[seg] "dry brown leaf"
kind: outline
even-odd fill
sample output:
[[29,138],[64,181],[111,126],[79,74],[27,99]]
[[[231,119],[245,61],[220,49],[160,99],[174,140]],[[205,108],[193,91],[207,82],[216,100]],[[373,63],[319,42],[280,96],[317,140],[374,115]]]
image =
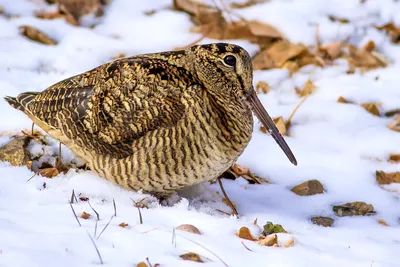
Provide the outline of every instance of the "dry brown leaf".
[[381,219],[377,221],[380,225],[387,226],[389,226],[385,220]]
[[256,218],[253,223],[253,225],[257,225],[258,219],[259,218]]
[[302,97],[306,96],[313,93],[316,89],[317,88],[313,83],[312,81],[308,79],[305,83],[302,89],[295,88],[297,94]]
[[76,21],[80,21],[79,20],[82,16],[94,13],[98,16],[102,15],[102,0],[58,0],[57,2],[59,10],[66,14],[71,14]]
[[137,264],[137,267],[148,267],[148,266],[145,262],[141,262]]
[[400,183],[400,172],[395,172],[387,173],[383,171],[376,171],[376,181],[379,182],[377,183],[382,185],[387,184],[396,183]]
[[333,42],[320,47],[320,51],[330,59],[333,60],[339,58],[342,53],[342,43],[340,42]]
[[293,247],[295,243],[295,241],[293,237],[290,238],[290,239],[285,242],[284,242],[282,246],[287,248],[288,247]]
[[371,51],[375,50],[376,46],[374,41],[371,40],[369,41],[368,42],[364,47],[364,51],[365,50],[369,52],[373,52]]
[[261,91],[265,94],[269,92],[270,88],[269,84],[265,82],[261,81],[259,81],[256,85],[256,93],[259,93]]
[[204,12],[209,11],[207,12],[215,11],[215,9],[200,2],[201,1],[191,0],[173,0],[173,5],[175,10],[182,11],[186,12],[192,15],[200,12]]
[[400,162],[400,154],[390,154],[389,159],[390,162]]
[[279,38],[283,38],[283,35],[274,27],[268,24],[258,21],[250,21],[248,22],[248,26],[249,28],[251,33],[256,36],[262,37]]
[[250,0],[246,2],[238,2],[240,3],[232,2],[230,5],[230,7],[236,9],[245,8],[268,1],[269,0]]
[[195,253],[191,252],[190,252],[180,255],[180,258],[184,259],[182,260],[187,260],[197,262],[203,262],[203,261],[199,255]]
[[252,60],[254,70],[263,70],[275,68],[276,66],[275,62],[269,54],[267,50],[265,50],[255,55]]
[[248,168],[235,163],[225,172],[232,175],[233,175],[235,179],[239,177],[241,177],[245,179],[250,183],[257,184],[261,184],[270,183],[267,179],[263,178],[260,177],[255,174]]
[[361,104],[361,105],[365,110],[374,115],[379,117],[380,116],[380,112],[378,106],[380,104],[376,103],[363,103],[365,104]]
[[395,26],[393,22],[386,24],[382,26],[376,27],[379,31],[380,30],[386,31],[390,38],[393,43],[399,43],[400,41],[400,27]]
[[266,246],[278,246],[278,238],[277,234],[272,234],[265,237],[266,238],[261,238],[255,242],[258,243],[259,245]]
[[363,71],[366,71],[374,69],[381,67],[386,67],[388,64],[387,60],[380,54],[375,51],[368,51],[363,48],[357,48],[350,44],[348,46],[347,44],[348,51],[348,55],[345,57],[353,68],[359,68]]
[[80,218],[87,220],[88,219],[91,217],[91,214],[85,212],[82,212],[81,216],[80,214]]
[[246,227],[241,227],[237,233],[236,234],[239,238],[246,239],[246,240],[255,241],[256,239],[251,233],[250,229]]
[[38,171],[38,175],[39,174],[44,177],[49,178],[53,178],[61,173],[57,170],[58,169],[54,167],[50,167],[48,168],[43,168]]
[[19,29],[21,30],[21,34],[33,41],[48,45],[55,45],[58,43],[57,42],[44,33],[35,28],[25,25],[24,26],[20,26]]
[[337,99],[338,104],[339,103],[347,103],[345,104],[350,103],[354,103],[350,101],[341,96]]
[[120,227],[125,228],[129,226],[129,224],[124,222],[123,222],[119,224]]
[[331,15],[328,16],[329,20],[331,20],[333,22],[337,22],[339,23],[346,24],[350,22],[349,20],[345,18],[341,18]]
[[286,40],[281,40],[276,42],[267,50],[272,59],[275,63],[277,67],[281,67],[283,66],[285,62],[298,56],[308,51],[306,46],[302,44],[293,44]]
[[290,76],[291,76],[297,72],[300,68],[299,64],[297,62],[293,61],[290,60],[290,61],[285,62],[282,66],[281,68],[283,69],[287,69],[289,72]]
[[188,224],[182,224],[175,228],[178,230],[185,231],[190,233],[197,234],[201,235],[201,234],[200,230],[196,227],[192,225]]
[[281,135],[285,136],[287,135],[287,131],[286,124],[281,115],[280,117],[273,119],[274,122]]
[[388,126],[388,128],[394,131],[400,132],[400,115],[397,115],[394,119],[394,121],[389,123],[387,126]]

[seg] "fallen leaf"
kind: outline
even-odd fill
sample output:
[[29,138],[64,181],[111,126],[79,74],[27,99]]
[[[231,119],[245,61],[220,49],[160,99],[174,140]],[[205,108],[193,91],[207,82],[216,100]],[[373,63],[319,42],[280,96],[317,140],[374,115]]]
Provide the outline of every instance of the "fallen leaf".
[[258,218],[256,218],[253,223],[253,225],[257,225]]
[[366,202],[350,202],[352,203],[348,203],[336,206],[333,206],[333,210],[337,216],[343,217],[344,216],[361,216],[375,214],[374,208],[373,205],[365,203]]
[[359,68],[363,71],[366,71],[374,69],[381,67],[385,67],[388,65],[388,61],[380,54],[375,51],[368,51],[363,48],[357,48],[354,46],[350,44],[347,45],[348,53],[345,57],[348,61],[351,67],[355,68]]
[[288,247],[293,247],[295,243],[295,241],[293,237],[292,237],[289,239],[284,243],[283,244],[282,246],[287,248]]
[[389,117],[396,116],[394,115],[400,114],[400,109],[398,108],[396,109],[389,110],[384,113],[384,116]]
[[44,33],[37,29],[33,27],[25,25],[21,26],[18,28],[21,30],[21,34],[33,41],[48,45],[55,45],[58,43],[57,42]]
[[80,218],[87,220],[88,219],[91,217],[91,214],[85,212],[82,212],[81,216],[80,214]]
[[281,135],[285,136],[287,135],[287,131],[286,124],[282,117],[281,116],[277,118],[274,118],[273,120],[274,122]]
[[59,10],[64,13],[72,15],[75,20],[78,21],[81,17],[92,13],[96,15],[97,16],[101,16],[103,11],[102,10],[103,6],[102,5],[102,0],[58,0],[57,2]]
[[248,26],[249,28],[251,33],[256,36],[262,37],[279,38],[283,38],[283,35],[274,27],[268,24],[258,21],[250,21],[248,22]]
[[148,267],[148,266],[145,262],[141,262],[137,264],[137,267]]
[[376,46],[374,41],[371,40],[367,42],[368,43],[364,45],[364,50],[366,50],[368,52],[373,52],[371,51],[375,50]]
[[376,26],[377,29],[385,31],[388,35],[393,43],[399,43],[400,41],[400,27],[395,26],[393,22],[380,26]]
[[400,162],[400,154],[390,154],[389,159],[390,162]]
[[120,227],[125,228],[129,226],[130,225],[124,222],[123,222],[119,224]]
[[380,116],[380,112],[378,107],[378,103],[363,103],[365,104],[361,104],[361,105],[365,110],[374,115],[379,117]]
[[270,234],[272,235],[268,235],[264,238],[261,238],[255,242],[258,244],[264,246],[272,246],[277,245],[278,247],[278,236],[275,234]]
[[394,119],[394,121],[389,123],[387,126],[388,126],[388,128],[394,131],[400,132],[400,115],[397,115]]
[[343,103],[347,104],[350,103],[354,103],[350,101],[341,96],[337,99],[338,104],[339,103]]
[[200,230],[196,227],[190,224],[183,224],[176,227],[176,231],[177,230],[185,231],[190,233],[197,234],[201,235],[201,234]]
[[328,17],[330,21],[334,22],[343,23],[341,24],[346,24],[350,22],[348,19],[344,18],[340,18],[333,15],[329,15]]
[[198,254],[192,252],[188,252],[188,253],[183,254],[178,257],[182,258],[183,260],[187,260],[197,262],[203,262],[203,261]]
[[83,201],[87,201],[90,199],[87,197],[82,196],[78,198],[80,199],[79,200]]
[[332,60],[339,58],[342,53],[342,43],[340,42],[333,42],[328,44],[327,44],[320,47],[319,52],[322,52],[322,54]]
[[316,217],[312,217],[311,220],[312,223],[317,225],[327,227],[331,227],[333,224],[334,223],[334,219],[328,217],[320,216],[314,216]]
[[251,233],[250,229],[246,227],[241,227],[237,233],[236,234],[239,238],[246,239],[246,240],[255,241],[256,239]]
[[270,88],[268,84],[269,83],[262,82],[264,81],[259,81],[256,85],[256,93],[259,93],[261,91],[265,94],[269,92]]
[[389,226],[385,220],[381,219],[377,221],[379,222],[378,223],[381,225],[385,226]]
[[287,231],[281,226],[283,225],[277,224],[273,224],[272,222],[268,222],[263,226],[263,230],[264,229],[262,234],[265,236],[267,236],[274,233],[287,233]]
[[224,173],[224,177],[226,177],[225,173],[234,177],[229,179],[235,179],[239,177],[246,179],[249,183],[254,184],[262,184],[271,183],[266,179],[261,177],[255,174],[248,168],[235,163]]
[[291,190],[293,192],[298,195],[303,196],[308,196],[317,194],[321,194],[324,192],[324,188],[322,184],[317,180],[313,179],[315,180],[310,180],[298,185],[293,187]]
[[246,8],[257,4],[263,3],[269,0],[249,0],[245,2],[241,2],[243,1],[236,3],[238,2],[231,2],[230,7],[236,9]]
[[286,40],[281,40],[276,42],[267,50],[272,59],[275,63],[277,67],[282,67],[285,62],[298,56],[303,53],[308,52],[307,47],[302,44],[293,44]]
[[284,69],[288,70],[288,71],[290,75],[291,76],[299,70],[300,68],[299,64],[297,62],[290,60],[291,61],[286,61],[282,66],[281,68]]
[[377,183],[382,185],[386,184],[395,183],[400,183],[400,172],[395,172],[387,173],[383,171],[376,171],[376,181],[379,182]]
[[38,174],[39,174],[44,177],[49,178],[53,178],[60,174],[60,172],[56,169],[58,168],[52,167],[48,168],[39,169]]
[[311,80],[307,80],[304,85],[302,89],[295,88],[297,94],[302,97],[306,96],[313,93],[316,89],[317,88],[313,83]]

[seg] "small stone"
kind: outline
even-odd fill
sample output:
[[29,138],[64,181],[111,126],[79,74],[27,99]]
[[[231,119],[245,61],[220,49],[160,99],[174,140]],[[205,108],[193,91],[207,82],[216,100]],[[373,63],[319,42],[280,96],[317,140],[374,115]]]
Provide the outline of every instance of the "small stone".
[[312,223],[317,225],[327,227],[331,227],[333,224],[334,223],[334,219],[328,217],[320,216],[314,216],[316,217],[312,217],[311,220]]
[[11,163],[11,165],[16,166],[23,166],[27,164],[30,159],[29,158],[29,153],[26,148],[29,143],[30,139],[24,136],[19,136],[21,137],[17,137],[5,145],[0,148],[0,161],[7,161]]
[[347,203],[342,205],[334,206],[333,205],[333,210],[337,216],[343,217],[344,216],[359,216],[370,215],[375,214],[375,213],[373,205],[365,203],[366,202],[350,202],[352,203]]
[[309,180],[292,188],[291,191],[301,196],[307,196],[311,195],[320,194],[324,192],[324,188],[322,184],[317,180]]

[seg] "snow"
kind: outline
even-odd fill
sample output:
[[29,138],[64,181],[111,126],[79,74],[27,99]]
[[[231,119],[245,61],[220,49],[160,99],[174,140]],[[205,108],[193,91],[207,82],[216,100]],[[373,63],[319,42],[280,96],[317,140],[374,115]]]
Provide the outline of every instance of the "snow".
[[[209,259],[203,266],[224,266],[220,259],[230,266],[313,266],[389,267],[400,266],[400,189],[398,183],[380,187],[375,180],[375,170],[400,171],[399,164],[387,163],[389,153],[400,153],[400,134],[386,128],[391,118],[375,117],[357,105],[336,103],[337,97],[342,96],[356,103],[381,102],[382,111],[399,108],[400,99],[399,80],[400,47],[392,44],[387,36],[373,27],[393,20],[399,25],[400,4],[390,0],[360,2],[331,0],[287,1],[271,0],[236,12],[248,19],[257,19],[275,26],[291,41],[312,45],[315,41],[315,25],[319,24],[321,43],[349,39],[357,46],[373,38],[378,48],[392,62],[388,67],[365,73],[345,74],[349,66],[339,59],[334,66],[323,68],[307,66],[291,77],[286,70],[255,71],[254,85],[260,80],[268,82],[272,88],[268,94],[259,97],[273,117],[282,116],[286,119],[301,99],[295,94],[295,87],[300,87],[310,78],[318,89],[299,109],[292,121],[291,136],[286,139],[298,159],[298,167],[293,167],[272,139],[261,132],[257,120],[252,140],[238,162],[262,177],[267,177],[273,184],[249,185],[243,178],[235,181],[224,180],[225,189],[239,210],[240,218],[228,217],[216,209],[228,210],[218,194],[219,185],[206,183],[179,193],[182,197],[168,206],[161,206],[153,197],[121,189],[89,171],[70,171],[51,180],[37,175],[28,182],[33,173],[25,167],[14,167],[0,161],[0,267],[66,266],[98,266],[100,262],[88,234],[93,237],[106,266],[134,266],[148,257],[153,264],[159,263],[163,266],[199,266],[196,262],[182,261],[178,256],[186,252],[195,252]],[[189,32],[191,23],[188,15],[168,10],[171,1],[135,1],[113,0],[95,28],[74,27],[61,20],[41,20],[34,17],[34,11],[53,10],[41,0],[0,0],[0,5],[12,18],[0,17],[0,97],[8,95],[14,96],[25,91],[41,91],[51,84],[109,61],[121,52],[127,55],[168,50],[190,43],[201,36]],[[292,248],[263,247],[234,235],[241,226],[248,226],[256,236],[267,221],[282,224],[289,234],[278,234],[282,242],[294,236],[295,244]],[[31,127],[31,121],[20,112],[13,109],[4,101],[0,101],[2,120],[0,127],[0,144],[6,143],[11,135]],[[334,217],[332,205],[361,200],[374,205],[377,215],[362,217]],[[43,30],[59,42],[58,46],[51,47],[31,42],[20,35],[17,28],[22,25],[29,25]],[[296,196],[289,188],[310,179],[318,179],[325,187],[325,193],[313,196]],[[81,227],[76,222],[69,203],[73,189],[77,196],[86,196],[100,216],[95,237],[96,218],[88,202],[80,201],[72,205],[78,215],[84,211],[93,215],[89,220],[80,219]],[[53,160],[58,148],[57,142],[48,138],[50,145],[43,147],[33,143],[30,148],[35,155],[42,153]],[[194,224],[204,234],[198,235],[176,231],[176,243],[172,244],[173,228],[184,223]],[[332,228],[313,225],[309,218],[316,215],[329,216],[336,220]],[[145,197],[149,208],[141,209],[143,225],[132,200],[139,201]],[[327,15],[350,19],[349,25],[330,22]],[[258,47],[243,41],[229,40],[245,47],[253,55]],[[117,205],[117,215],[97,240],[99,235],[114,213],[113,198]],[[63,161],[74,161],[73,153],[63,147]],[[155,14],[146,17],[144,11],[157,10]],[[385,220],[389,228],[376,223],[380,219]],[[122,222],[130,224],[125,228],[118,226]],[[258,227],[252,224],[257,217]]]

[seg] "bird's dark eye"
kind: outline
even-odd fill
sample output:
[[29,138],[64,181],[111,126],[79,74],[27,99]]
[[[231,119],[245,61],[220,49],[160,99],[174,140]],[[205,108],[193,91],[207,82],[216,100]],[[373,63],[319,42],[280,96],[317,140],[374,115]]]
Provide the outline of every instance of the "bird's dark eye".
[[228,55],[223,58],[225,59],[223,59],[225,64],[229,66],[235,66],[236,62],[236,58],[235,57],[231,55]]

